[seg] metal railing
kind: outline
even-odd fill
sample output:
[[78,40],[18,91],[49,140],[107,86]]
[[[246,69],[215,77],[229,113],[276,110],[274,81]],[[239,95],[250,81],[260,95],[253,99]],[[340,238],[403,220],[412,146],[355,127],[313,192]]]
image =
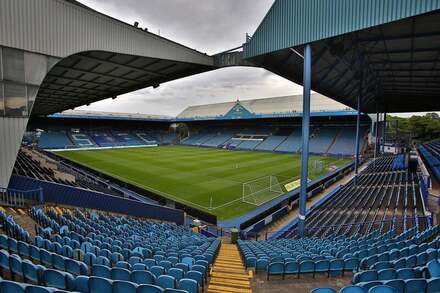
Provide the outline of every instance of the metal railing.
[[[416,216],[412,217],[387,219],[378,221],[369,221],[345,224],[320,226],[318,227],[306,227],[304,237],[312,237],[317,233],[315,232],[323,231],[327,237],[334,235],[344,235],[342,234],[351,235],[356,234],[355,231],[361,234],[367,234],[372,231],[379,229],[383,229],[386,224],[390,227],[383,232],[394,229],[397,231],[403,231],[405,222],[413,223],[413,226],[423,227],[422,230],[432,225],[432,216]],[[279,231],[269,231],[271,232],[256,233],[252,232],[246,233],[242,233],[242,239],[255,240],[268,240],[271,235],[281,232]],[[283,231],[285,236],[282,238],[291,238],[296,237],[295,228],[291,228],[291,231],[287,234],[288,231]],[[348,234],[345,232],[352,232]]]
[[14,189],[0,188],[0,205],[5,206],[21,208],[29,207],[43,202],[43,193],[41,188],[33,190],[25,191],[18,190]]

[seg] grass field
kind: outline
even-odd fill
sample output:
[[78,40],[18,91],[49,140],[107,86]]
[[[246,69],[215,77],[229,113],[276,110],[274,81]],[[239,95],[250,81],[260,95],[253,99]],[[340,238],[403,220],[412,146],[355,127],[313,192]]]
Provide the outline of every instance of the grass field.
[[[234,151],[206,148],[178,146],[163,146],[154,148],[138,148],[95,150],[68,151],[58,152],[61,156],[116,178],[192,206],[209,212],[217,216],[220,221],[238,216],[257,207],[241,201],[243,184],[254,179],[269,175],[274,175],[296,179],[300,176],[300,156],[296,154],[283,154],[249,151]],[[339,167],[345,164],[350,160],[319,156],[310,157],[309,179],[314,179],[327,173],[329,165],[335,165]],[[321,160],[325,166],[321,172],[313,172],[314,160]],[[209,201],[212,196],[212,205]]]

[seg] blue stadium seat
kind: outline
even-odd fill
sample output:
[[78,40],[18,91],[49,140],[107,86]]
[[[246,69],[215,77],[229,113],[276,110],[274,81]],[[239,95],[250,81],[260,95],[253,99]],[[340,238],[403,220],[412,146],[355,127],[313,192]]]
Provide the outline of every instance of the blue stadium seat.
[[436,258],[435,260],[431,260],[427,265],[427,266],[430,276],[435,278],[440,277],[440,263]]
[[179,288],[188,292],[189,293],[198,293],[199,289],[198,289],[199,287],[196,281],[195,280],[183,278],[183,279],[180,280],[178,284],[179,284]]
[[3,280],[1,281],[0,282],[0,292],[15,293],[25,293],[25,287],[27,287],[23,284],[11,281]]
[[335,289],[331,288],[317,288],[312,290],[311,289],[310,293],[337,293],[337,291]]
[[395,288],[385,285],[378,285],[380,286],[375,286],[369,289],[368,293],[398,293],[398,292]]
[[176,268],[172,268],[168,270],[167,274],[174,277],[178,283],[179,280],[180,282],[180,279],[184,278],[185,273],[184,272],[182,269]]
[[112,292],[112,280],[106,279],[107,278],[95,277],[90,277],[89,280],[89,287],[90,293],[97,293],[108,292]]
[[52,287],[65,290],[69,290],[73,288],[74,284],[74,279],[72,275],[68,273],[50,269],[47,269],[43,271],[42,279],[45,286]]
[[33,264],[31,261],[27,260],[23,260],[22,263],[23,277],[25,281],[30,282],[37,284],[41,283],[40,277],[45,268],[42,266]]
[[383,282],[385,286],[386,285],[394,288],[398,291],[396,292],[403,292],[405,291],[405,287],[406,285],[404,280],[400,279],[396,279],[392,280],[388,280]]
[[111,271],[111,279],[115,280],[119,280],[130,281],[130,271],[126,269],[120,268],[112,268]]
[[112,285],[113,289],[112,293],[136,293],[137,289],[137,285],[134,283],[128,281],[124,281],[116,280],[117,281],[113,281]]
[[130,277],[132,282],[139,284],[154,284],[156,278],[151,272],[147,271],[135,270],[131,272]]
[[136,293],[161,293],[165,291],[160,287],[155,285],[153,285],[149,284],[145,284],[143,285],[139,285],[137,289]]
[[359,286],[354,285],[352,286],[347,286],[343,288],[338,292],[340,293],[365,293],[364,289],[363,288]]
[[16,276],[19,276],[21,278],[23,277],[22,262],[21,258],[18,255],[12,254],[9,257],[9,263],[10,271],[12,275],[13,280],[17,279],[16,278]]
[[440,278],[430,278],[432,279],[428,279],[427,282],[426,293],[431,293],[438,292],[436,293],[440,292]]
[[171,289],[177,288],[176,287],[176,281],[174,277],[167,275],[162,275],[156,278],[156,284],[164,289],[170,288]]
[[290,262],[286,262],[284,266],[284,274],[287,275],[291,275],[298,274],[299,272],[299,266],[298,262],[294,261],[288,261]]
[[408,279],[406,280],[405,281],[405,292],[408,293],[421,293],[425,292],[427,284],[427,283],[426,279]]
[[74,283],[75,285],[75,291],[78,291],[82,293],[89,293],[89,277],[87,276],[77,276],[75,279]]
[[93,265],[92,268],[92,275],[95,276],[103,278],[111,279],[111,270],[108,266],[100,265]]

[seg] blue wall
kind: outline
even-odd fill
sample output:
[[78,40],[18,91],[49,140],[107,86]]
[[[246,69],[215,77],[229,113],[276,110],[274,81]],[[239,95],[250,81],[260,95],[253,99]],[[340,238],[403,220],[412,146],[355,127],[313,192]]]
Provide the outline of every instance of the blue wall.
[[172,222],[182,225],[184,224],[184,214],[182,211],[142,202],[83,189],[50,182],[42,181],[36,179],[13,175],[9,184],[9,188],[21,190],[33,190],[43,188],[44,202],[48,203],[72,206],[83,208],[88,208],[117,213],[126,214],[132,216],[143,217]]

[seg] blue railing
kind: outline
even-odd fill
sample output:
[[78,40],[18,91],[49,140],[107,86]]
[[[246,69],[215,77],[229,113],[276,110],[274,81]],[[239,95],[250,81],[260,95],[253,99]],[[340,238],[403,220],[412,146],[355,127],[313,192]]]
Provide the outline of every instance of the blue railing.
[[42,190],[41,188],[34,189],[25,191],[11,188],[0,188],[0,205],[5,206],[16,207],[21,208],[33,206],[42,203],[44,200]]
[[42,189],[44,194],[44,203],[47,203],[93,209],[110,212],[125,214],[138,217],[146,217],[163,221],[174,222],[181,225],[184,225],[184,214],[182,211],[152,204],[145,203],[121,197],[106,194],[89,190],[78,188],[56,183],[44,181],[26,177],[13,175],[9,186],[14,189],[20,189],[32,191],[38,189]]
[[[313,236],[315,232],[322,231],[328,231],[327,235],[341,235],[345,233],[335,233],[338,231],[346,231],[351,228],[356,228],[360,230],[365,227],[367,228],[371,225],[373,231],[375,228],[379,229],[386,224],[390,224],[390,230],[395,228],[399,226],[403,231],[403,222],[409,220],[414,222],[418,221],[419,225],[418,230],[425,230],[420,228],[420,224],[425,224],[425,228],[433,226],[432,217],[430,216],[413,216],[415,217],[398,218],[394,218],[377,221],[369,221],[335,225],[328,225],[316,227],[305,227],[305,236],[308,237]],[[261,233],[249,233],[246,235],[242,235],[245,239],[266,240],[275,239],[272,235],[277,234],[283,234],[283,237],[288,238],[298,236],[293,234],[291,229],[290,234],[285,235],[286,230],[282,231],[276,231]],[[297,225],[297,218],[296,218],[293,225],[292,229]]]

